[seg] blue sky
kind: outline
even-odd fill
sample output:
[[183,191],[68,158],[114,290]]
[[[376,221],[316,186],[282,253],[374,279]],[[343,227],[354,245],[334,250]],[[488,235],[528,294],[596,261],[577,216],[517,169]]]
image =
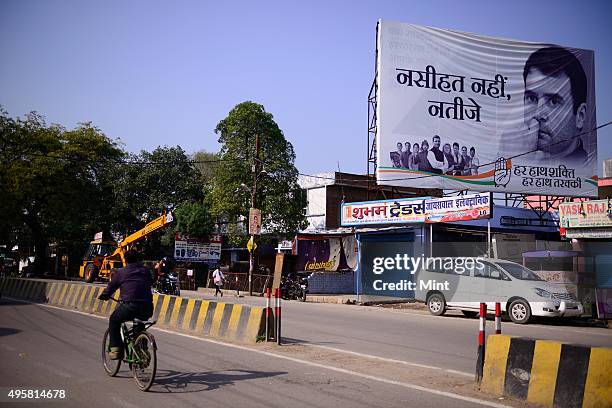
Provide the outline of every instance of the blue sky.
[[[13,117],[34,110],[46,116],[48,122],[74,127],[78,122],[91,121],[112,138],[120,138],[128,151],[151,150],[160,145],[181,145],[187,152],[219,150],[214,128],[236,104],[248,99],[265,105],[296,149],[298,169],[303,173],[338,170],[365,173],[367,162],[367,95],[374,76],[375,28],[378,18],[522,40],[553,43],[595,50],[597,115],[599,124],[612,120],[612,23],[612,2],[608,1],[378,1],[226,1],[161,2],[153,1],[103,1],[3,0],[0,4],[0,103]],[[601,159],[612,157],[612,125],[599,132],[598,172],[601,176]]]

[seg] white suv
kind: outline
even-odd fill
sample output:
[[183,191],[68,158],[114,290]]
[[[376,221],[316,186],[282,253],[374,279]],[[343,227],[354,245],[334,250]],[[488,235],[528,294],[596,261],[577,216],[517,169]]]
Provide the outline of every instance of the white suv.
[[[425,302],[430,312],[435,315],[443,315],[447,309],[459,309],[467,316],[477,316],[480,302],[486,302],[488,311],[492,311],[496,302],[500,302],[502,311],[507,313],[512,321],[520,324],[527,323],[532,316],[558,317],[569,316],[579,316],[584,313],[583,306],[565,286],[547,282],[538,277],[536,273],[515,262],[480,257],[480,262],[469,269],[462,267],[460,271],[455,269],[435,268],[421,269],[415,275],[416,288],[415,295],[417,300]],[[444,289],[433,290],[426,285],[420,285],[419,281],[434,281],[439,282],[449,282]]]

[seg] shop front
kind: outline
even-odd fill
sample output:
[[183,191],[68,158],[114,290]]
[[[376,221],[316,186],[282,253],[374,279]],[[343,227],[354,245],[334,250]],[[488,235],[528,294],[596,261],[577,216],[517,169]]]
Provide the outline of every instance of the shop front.
[[560,204],[559,211],[561,235],[571,241],[573,249],[580,252],[581,256],[579,260],[581,268],[590,272],[591,280],[587,283],[593,288],[593,292],[596,316],[601,319],[612,319],[612,205],[609,199],[577,202],[569,202]]

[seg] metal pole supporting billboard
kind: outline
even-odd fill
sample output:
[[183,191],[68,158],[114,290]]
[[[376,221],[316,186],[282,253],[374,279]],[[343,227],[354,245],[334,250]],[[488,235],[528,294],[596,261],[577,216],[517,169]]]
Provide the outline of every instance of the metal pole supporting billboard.
[[432,257],[433,257],[433,224],[428,224],[430,225],[429,238],[429,256]]
[[487,255],[490,259],[491,255],[491,230],[490,219],[487,219]]

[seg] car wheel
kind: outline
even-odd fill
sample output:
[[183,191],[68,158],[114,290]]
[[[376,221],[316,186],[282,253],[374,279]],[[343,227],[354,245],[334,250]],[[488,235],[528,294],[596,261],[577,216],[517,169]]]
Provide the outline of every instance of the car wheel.
[[509,308],[508,314],[510,318],[514,323],[521,324],[525,324],[530,320],[531,316],[531,310],[528,302],[522,299],[517,299],[512,302]]
[[431,314],[436,316],[440,316],[444,314],[446,310],[446,303],[443,295],[438,293],[434,293],[429,297],[427,301],[427,305],[428,309]]

